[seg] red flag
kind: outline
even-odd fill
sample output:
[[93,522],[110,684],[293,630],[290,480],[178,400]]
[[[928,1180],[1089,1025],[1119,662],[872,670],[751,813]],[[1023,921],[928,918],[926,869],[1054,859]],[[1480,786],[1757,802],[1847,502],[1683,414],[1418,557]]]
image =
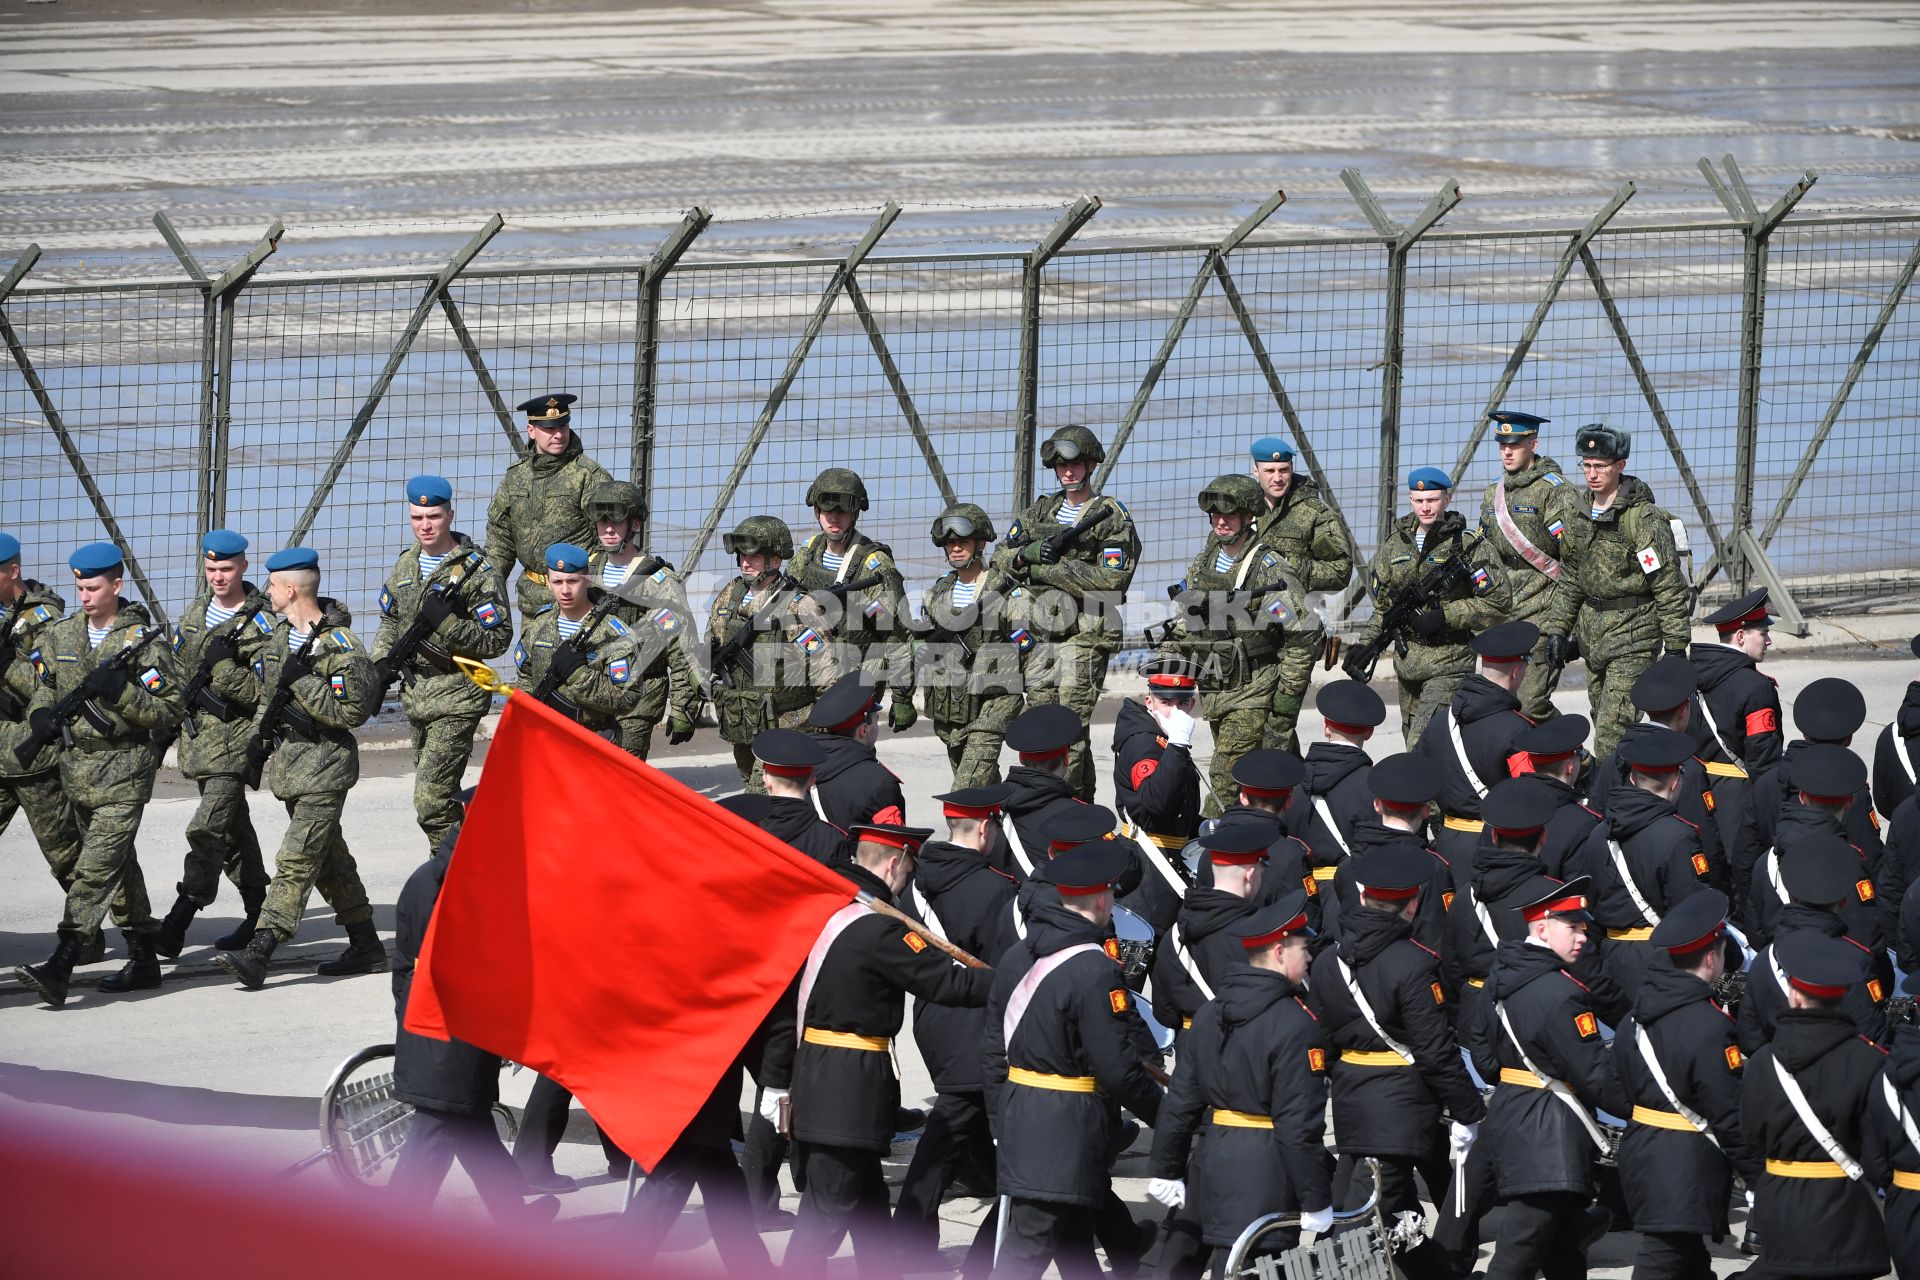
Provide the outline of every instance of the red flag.
[[509,697],[445,880],[413,981],[405,1026],[438,1039],[450,1034],[549,1075],[573,1093],[623,1150],[650,1169],[676,1139],[798,970],[827,919],[854,897],[854,887],[839,875],[525,695]]

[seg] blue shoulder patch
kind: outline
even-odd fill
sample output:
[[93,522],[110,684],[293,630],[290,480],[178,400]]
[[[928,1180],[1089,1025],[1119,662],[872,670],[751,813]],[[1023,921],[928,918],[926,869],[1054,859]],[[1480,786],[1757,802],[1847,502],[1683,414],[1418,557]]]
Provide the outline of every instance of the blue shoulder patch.
[[34,609],[33,616],[36,621],[45,622],[53,616],[51,611],[46,605],[39,605]]
[[355,646],[349,633],[341,629],[335,629],[330,637],[341,653],[348,653],[353,651]]
[[629,628],[616,616],[609,614],[605,620],[616,636],[625,636],[629,634]]
[[173,630],[172,643],[171,647],[175,653],[178,653],[184,641],[184,635],[180,628],[176,626]]
[[1561,474],[1552,472],[1543,473],[1543,477],[1550,485],[1559,486],[1565,484],[1565,479]]
[[380,612],[384,615],[391,615],[393,608],[393,598],[389,589],[383,585],[379,594],[378,603]]
[[270,636],[274,626],[269,620],[264,609],[254,615],[254,623],[259,632],[264,636]]
[[516,641],[513,653],[513,661],[517,667],[523,667],[527,661],[527,653],[523,642]]

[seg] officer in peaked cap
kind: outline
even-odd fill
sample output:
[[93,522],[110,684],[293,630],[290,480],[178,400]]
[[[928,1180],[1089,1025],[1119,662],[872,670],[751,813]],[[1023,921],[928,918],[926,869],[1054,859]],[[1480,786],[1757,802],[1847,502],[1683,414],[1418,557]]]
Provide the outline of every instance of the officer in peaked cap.
[[905,800],[899,778],[878,760],[873,743],[878,731],[880,689],[866,672],[855,669],[844,674],[821,694],[808,714],[807,725],[817,734],[828,758],[815,770],[814,788],[823,816],[831,823],[849,830],[857,822],[897,823],[904,820]]
[[1469,860],[1481,826],[1480,797],[1498,781],[1513,776],[1514,739],[1531,724],[1520,711],[1518,693],[1539,630],[1531,623],[1520,621],[1496,625],[1472,639],[1471,649],[1480,659],[1479,671],[1464,678],[1412,750],[1432,764],[1443,779],[1439,799],[1443,820],[1437,847],[1449,863],[1461,868]]
[[1689,730],[1713,784],[1716,818],[1720,825],[1723,845],[1732,848],[1752,778],[1779,760],[1784,744],[1781,706],[1775,682],[1756,667],[1771,645],[1767,592],[1763,587],[1728,604],[1704,620],[1716,629],[1717,641],[1694,643],[1687,652],[1699,683]]
[[[1556,494],[1568,486],[1559,466],[1551,457],[1538,456],[1540,427],[1551,420],[1531,413],[1502,409],[1489,414],[1492,438],[1498,449],[1502,470],[1500,478],[1487,486],[1480,506],[1479,525],[1482,536],[1509,577],[1514,601],[1508,617],[1543,624],[1559,572],[1560,540],[1550,522],[1549,508]],[[1544,661],[1544,641],[1536,649],[1520,693],[1522,709],[1530,718],[1544,721],[1555,714],[1551,698],[1559,673]]]
[[1024,878],[1032,875],[1036,864],[1047,856],[1046,825],[1059,814],[1079,804],[1069,777],[1071,746],[1082,738],[1085,728],[1078,714],[1062,704],[1044,704],[1023,710],[1009,725],[1004,744],[1018,755],[1017,763],[1006,772],[1010,793],[1005,803],[1005,832],[1012,864],[1004,868]]
[[1591,727],[1585,716],[1567,713],[1523,731],[1514,741],[1516,752],[1525,757],[1530,782],[1555,796],[1558,807],[1543,836],[1538,854],[1544,871],[1550,875],[1561,876],[1574,873],[1568,867],[1598,821],[1597,813],[1580,802],[1579,781],[1587,757],[1583,747]]
[[571,423],[571,407],[579,398],[571,394],[551,393],[519,404],[528,436],[528,450],[508,468],[488,508],[486,558],[497,573],[502,594],[516,563],[522,571],[516,594],[523,621],[529,621],[551,605],[542,556],[546,547],[558,543],[586,546],[595,542],[595,527],[586,510],[590,493],[612,477],[596,462],[586,456]]

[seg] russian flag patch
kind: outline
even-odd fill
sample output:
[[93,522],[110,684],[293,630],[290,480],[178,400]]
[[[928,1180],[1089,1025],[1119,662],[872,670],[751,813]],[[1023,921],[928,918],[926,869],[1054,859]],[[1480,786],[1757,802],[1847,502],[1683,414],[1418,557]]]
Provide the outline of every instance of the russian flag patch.
[[676,630],[679,624],[678,618],[670,609],[662,608],[654,613],[651,620],[657,629],[664,634],[671,634]]
[[1471,580],[1473,588],[1476,594],[1483,594],[1492,588],[1492,578],[1484,567],[1476,567],[1471,574]]
[[334,674],[329,677],[330,685],[333,693],[337,700],[344,701],[348,698],[347,680],[344,674]]
[[1564,522],[1556,518],[1549,521],[1546,526],[1547,532],[1557,540],[1563,538],[1565,530]]
[[617,684],[625,684],[631,676],[631,666],[629,660],[624,657],[611,659],[608,665],[608,673],[611,680]]
[[1266,614],[1275,621],[1283,623],[1291,620],[1291,612],[1283,599],[1275,598],[1266,607]]
[[502,621],[499,609],[494,602],[487,600],[477,605],[474,610],[474,619],[485,629],[495,629]]
[[1020,628],[1013,631],[1009,638],[1016,645],[1018,650],[1023,653],[1032,648],[1034,641],[1030,631],[1025,628]]
[[806,653],[811,654],[818,651],[824,645],[820,635],[814,628],[807,628],[794,637],[792,643]]
[[141,673],[139,678],[143,687],[150,692],[157,693],[165,686],[165,679],[157,669],[150,667]]
[[1110,569],[1119,569],[1125,567],[1126,557],[1125,549],[1121,547],[1109,547],[1102,550],[1101,557],[1103,566]]

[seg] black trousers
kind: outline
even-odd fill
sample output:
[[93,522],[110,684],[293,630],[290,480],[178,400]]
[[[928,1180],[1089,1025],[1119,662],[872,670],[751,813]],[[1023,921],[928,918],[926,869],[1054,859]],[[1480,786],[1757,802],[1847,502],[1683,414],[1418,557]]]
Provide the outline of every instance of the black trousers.
[[947,1190],[963,1162],[970,1160],[989,1173],[995,1166],[994,1148],[982,1093],[940,1093],[928,1115],[902,1183],[894,1211],[895,1237],[901,1248],[920,1255],[938,1248],[938,1211]]
[[1492,1142],[1481,1139],[1470,1148],[1461,1177],[1465,1208],[1463,1213],[1455,1213],[1456,1191],[1449,1182],[1447,1191],[1441,1197],[1440,1212],[1434,1238],[1450,1258],[1456,1274],[1464,1274],[1473,1270],[1481,1237],[1481,1222],[1497,1202],[1497,1184],[1491,1157]]
[[851,1234],[861,1275],[883,1277],[898,1275],[882,1156],[876,1151],[798,1143],[805,1184],[796,1221],[782,1266],[785,1271],[796,1276],[825,1276],[827,1262],[847,1235]]
[[1703,1238],[1696,1233],[1642,1233],[1641,1242],[1632,1273],[1633,1280],[1709,1280],[1713,1275],[1709,1251]]
[[[1379,1166],[1379,1205],[1385,1220],[1390,1226],[1400,1212],[1410,1212],[1424,1220],[1425,1213],[1416,1180],[1416,1171],[1426,1182],[1436,1205],[1448,1202],[1449,1166],[1435,1159],[1418,1160],[1404,1155],[1373,1155]],[[1445,1280],[1454,1273],[1447,1252],[1435,1238],[1425,1239],[1415,1248],[1396,1255],[1395,1264],[1408,1280]],[[1345,1188],[1336,1186],[1335,1207],[1350,1211],[1366,1201],[1366,1189],[1352,1185],[1352,1177]],[[1351,1160],[1356,1174],[1364,1171],[1360,1161],[1370,1157],[1363,1155],[1341,1155],[1339,1169],[1343,1172]]]
[[1094,1251],[1095,1211],[1091,1207],[1013,1197],[1006,1202],[1007,1214],[992,1275],[993,1280],[1039,1280],[1050,1261],[1057,1265],[1062,1280],[1078,1280],[1082,1277],[1102,1277],[1102,1272]]
[[[526,1174],[551,1172],[553,1156],[564,1134],[573,1098],[569,1091],[543,1075],[535,1083],[530,1093],[513,1150],[513,1158]],[[596,1124],[600,1143],[611,1170],[624,1168],[627,1158]]]
[[[756,1215],[762,1217],[779,1208],[779,1170],[788,1158],[790,1144],[787,1138],[781,1136],[773,1124],[758,1114],[760,1078],[754,1073],[756,1088],[754,1113],[746,1122],[742,1166],[747,1183],[749,1198]],[[751,1064],[756,1059],[750,1058],[749,1072],[753,1071]]]
[[649,1173],[625,1213],[622,1226],[628,1242],[630,1261],[643,1271],[660,1248],[696,1186],[700,1190],[708,1227],[727,1273],[758,1277],[772,1272],[770,1256],[754,1225],[745,1177],[729,1148],[675,1143]]
[[1505,1217],[1486,1276],[1490,1280],[1531,1280],[1538,1274],[1548,1280],[1584,1280],[1588,1267],[1581,1241],[1587,1227],[1585,1210],[1590,1198],[1577,1193],[1557,1192],[1516,1196],[1505,1201]]
[[504,1223],[517,1219],[524,1211],[525,1179],[500,1140],[492,1114],[475,1116],[415,1108],[410,1128],[389,1180],[388,1193],[410,1210],[424,1214],[430,1207],[453,1162],[458,1158],[495,1222]]

